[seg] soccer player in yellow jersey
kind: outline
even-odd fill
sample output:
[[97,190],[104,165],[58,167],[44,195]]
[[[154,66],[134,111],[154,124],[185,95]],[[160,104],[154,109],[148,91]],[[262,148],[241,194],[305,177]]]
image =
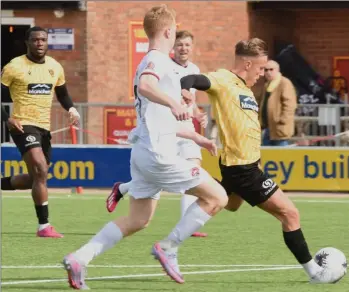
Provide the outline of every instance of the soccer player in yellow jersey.
[[3,120],[7,121],[11,136],[27,166],[28,174],[1,178],[1,190],[31,189],[39,224],[37,236],[59,238],[64,236],[57,232],[49,223],[47,180],[48,169],[50,162],[51,148],[50,121],[52,101],[55,93],[63,108],[69,112],[71,124],[77,124],[80,117],[72,102],[67,90],[63,68],[56,60],[46,55],[48,48],[47,33],[42,27],[32,27],[26,33],[27,54],[12,59],[4,68],[2,73],[1,84],[2,95],[10,97],[13,101],[13,111],[10,119],[2,109]]
[[252,206],[256,206],[272,215],[281,222],[284,240],[287,246],[304,269],[313,283],[332,283],[339,280],[338,275],[333,275],[330,271],[319,266],[312,258],[300,226],[299,212],[292,202],[282,191],[273,180],[267,177],[259,167],[261,138],[261,129],[258,118],[258,105],[252,92],[251,88],[264,73],[264,68],[268,60],[267,53],[267,47],[264,41],[256,38],[250,40],[237,43],[235,49],[235,65],[233,70],[222,69],[207,74],[195,75],[189,75],[181,79],[182,89],[187,90],[193,88],[207,92],[213,108],[223,148],[219,163],[220,165],[222,179],[221,183],[229,197],[229,202],[225,208],[231,211],[236,211],[245,200]]

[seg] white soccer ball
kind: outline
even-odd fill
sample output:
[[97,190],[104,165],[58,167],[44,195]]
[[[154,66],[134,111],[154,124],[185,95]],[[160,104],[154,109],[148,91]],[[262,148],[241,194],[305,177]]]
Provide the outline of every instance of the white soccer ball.
[[347,273],[347,260],[344,254],[339,250],[335,248],[331,247],[325,247],[327,248],[323,248],[316,253],[314,259],[316,263],[322,267],[326,268],[331,270],[341,278]]

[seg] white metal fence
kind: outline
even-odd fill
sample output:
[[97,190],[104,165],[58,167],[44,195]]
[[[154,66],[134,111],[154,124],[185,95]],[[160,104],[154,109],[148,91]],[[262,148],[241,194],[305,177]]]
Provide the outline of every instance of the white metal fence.
[[[349,105],[313,104],[299,105],[296,111],[295,124],[295,134],[291,139],[290,143],[298,143],[303,145],[322,146],[349,146],[349,134],[344,132],[349,131]],[[75,105],[81,116],[80,130],[77,131],[77,142],[80,144],[106,144],[108,140],[106,136],[107,122],[105,115],[106,109],[117,108],[126,108],[133,109],[133,105],[127,104],[97,103],[76,103]],[[68,116],[58,103],[54,103],[52,108],[51,121],[51,127],[52,131],[58,130],[68,126]],[[71,135],[69,131],[62,131],[53,135],[52,143],[57,143],[66,144],[71,143]],[[211,137],[215,131],[214,127],[214,122],[210,115],[211,112],[210,105],[200,105],[209,114],[209,121],[208,126],[204,133],[207,137]],[[3,122],[1,136],[2,142],[12,142],[5,124]],[[12,104],[2,103],[9,112],[12,112]]]

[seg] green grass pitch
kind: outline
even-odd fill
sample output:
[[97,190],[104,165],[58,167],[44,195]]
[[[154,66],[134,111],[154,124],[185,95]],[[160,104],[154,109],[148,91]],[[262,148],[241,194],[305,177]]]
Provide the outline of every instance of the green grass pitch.
[[[180,196],[166,195],[160,200],[157,212],[149,228],[123,241],[112,249],[93,261],[88,269],[88,278],[95,278],[86,282],[92,290],[100,292],[138,292],[142,291],[157,292],[176,291],[205,292],[223,292],[227,291],[248,292],[317,292],[321,291],[342,292],[349,291],[349,275],[345,276],[339,283],[332,285],[310,285],[304,272],[284,245],[280,225],[275,219],[256,208],[252,208],[246,204],[236,213],[222,212],[208,223],[202,230],[210,235],[206,238],[191,238],[180,247],[179,260],[186,282],[182,285],[172,282],[162,271],[158,264],[150,255],[151,246],[156,241],[165,237],[180,217]],[[29,194],[8,193],[2,195],[2,290],[12,292],[18,291],[35,292],[69,291],[64,270],[60,267],[63,256],[84,244],[106,223],[116,217],[127,213],[128,199],[123,200],[114,213],[110,215],[105,209],[105,195],[74,195],[52,194],[50,200],[50,220],[57,230],[65,234],[64,239],[44,239],[35,237],[36,227],[35,211]],[[300,211],[303,230],[313,254],[322,247],[332,246],[342,250],[349,258],[349,235],[348,230],[349,198],[292,198]]]

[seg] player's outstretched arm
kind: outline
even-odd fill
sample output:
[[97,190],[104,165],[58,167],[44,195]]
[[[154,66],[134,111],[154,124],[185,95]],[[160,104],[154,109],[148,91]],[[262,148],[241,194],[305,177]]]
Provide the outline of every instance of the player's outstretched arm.
[[143,96],[155,103],[157,103],[170,108],[177,120],[186,120],[190,118],[189,112],[186,108],[164,93],[161,90],[158,85],[158,79],[154,76],[150,74],[146,74],[141,76],[139,82],[138,88],[138,92]]
[[181,78],[181,85],[182,89],[190,90],[192,88],[202,91],[205,91],[211,88],[211,81],[205,75],[201,74],[191,74],[193,75],[188,75],[184,77]]
[[189,130],[181,126],[180,125],[176,133],[178,137],[179,137],[192,140],[201,147],[207,149],[213,156],[217,156],[217,147],[214,141],[210,140],[203,136],[195,132],[196,131]]
[[55,94],[56,92],[57,99],[63,108],[69,112],[71,124],[76,125],[78,125],[80,118],[80,116],[78,112],[74,106],[72,99],[69,94],[65,83],[63,85],[55,87]]

